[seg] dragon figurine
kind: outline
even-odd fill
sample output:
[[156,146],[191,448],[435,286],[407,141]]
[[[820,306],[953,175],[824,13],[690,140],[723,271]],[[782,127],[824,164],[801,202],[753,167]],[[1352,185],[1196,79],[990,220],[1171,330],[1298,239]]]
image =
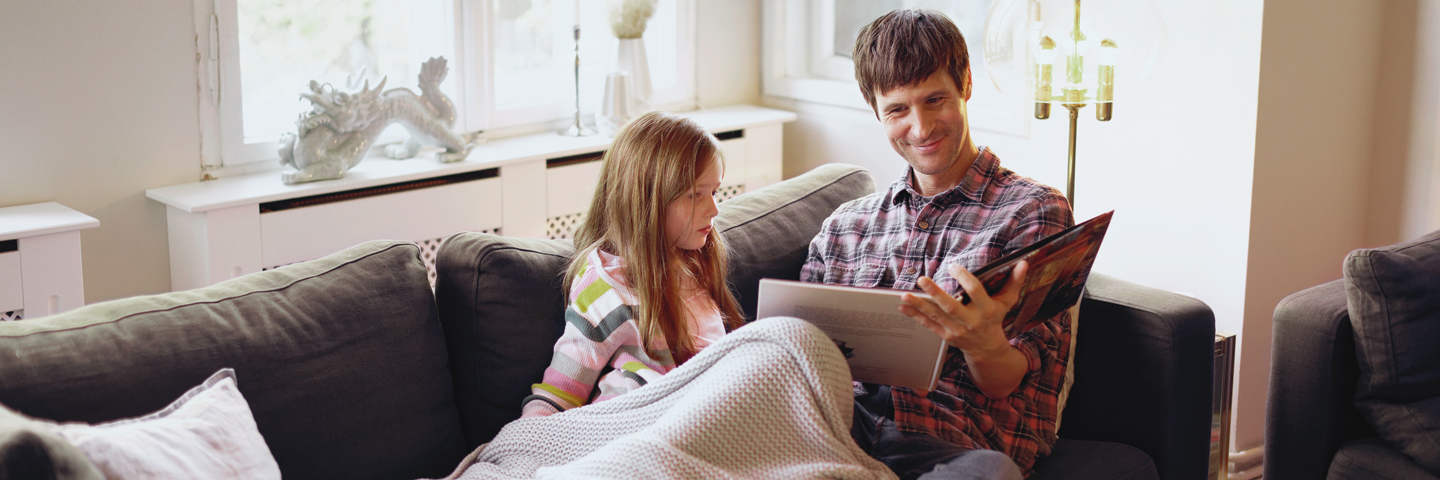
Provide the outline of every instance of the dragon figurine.
[[473,147],[472,139],[449,131],[456,118],[456,109],[450,99],[438,87],[448,73],[444,57],[435,57],[423,62],[419,76],[420,96],[403,87],[383,91],[387,79],[383,79],[375,89],[370,89],[368,80],[358,93],[338,92],[328,84],[322,85],[312,80],[309,84],[310,92],[300,95],[312,104],[312,111],[302,114],[296,123],[297,133],[285,133],[279,141],[280,164],[294,167],[297,171],[281,173],[284,184],[295,184],[328,179],[338,179],[360,162],[382,131],[392,123],[400,123],[410,134],[410,138],[399,144],[386,145],[385,153],[388,158],[399,159],[415,157],[423,143],[442,146],[446,150],[437,154],[438,161],[447,163],[464,160]]

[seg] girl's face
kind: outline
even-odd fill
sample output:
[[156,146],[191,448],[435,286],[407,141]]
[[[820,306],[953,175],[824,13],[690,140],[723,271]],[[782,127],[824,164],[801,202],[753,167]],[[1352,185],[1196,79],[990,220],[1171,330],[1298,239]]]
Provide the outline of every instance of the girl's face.
[[700,175],[692,189],[684,193],[666,207],[665,218],[665,232],[668,240],[679,248],[687,250],[697,250],[705,246],[712,227],[711,222],[718,213],[717,203],[714,195],[720,186],[721,178],[718,157],[712,159],[705,171]]

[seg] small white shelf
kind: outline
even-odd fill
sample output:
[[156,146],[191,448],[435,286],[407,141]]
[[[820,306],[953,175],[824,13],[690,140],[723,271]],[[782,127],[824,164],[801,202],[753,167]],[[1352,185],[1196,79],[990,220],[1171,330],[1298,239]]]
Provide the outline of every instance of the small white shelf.
[[79,230],[100,226],[99,220],[54,202],[0,208],[0,319],[36,318],[76,308],[84,304],[83,279]]
[[[339,179],[294,185],[282,184],[279,171],[270,171],[203,182],[196,182],[150,189],[146,191],[146,197],[188,213],[196,213],[231,207],[292,199],[379,186],[587,153],[605,150],[613,139],[608,136],[569,137],[552,133],[544,133],[489,141],[475,147],[465,161],[445,164],[436,161],[431,154],[423,153],[415,158],[400,160],[372,157],[367,158]],[[683,114],[714,133],[792,122],[798,117],[793,112],[741,105]]]
[[[214,284],[234,277],[326,255],[364,241],[380,239],[413,240],[425,250],[422,261],[432,262],[434,250],[445,237],[460,231],[483,231],[521,237],[565,237],[586,212],[601,165],[590,158],[609,148],[613,139],[607,136],[569,137],[550,132],[495,140],[476,146],[464,161],[446,164],[436,161],[432,153],[405,160],[368,157],[340,179],[285,186],[278,170],[150,189],[145,196],[166,205],[172,290],[184,290]],[[753,106],[733,106],[683,114],[719,137],[727,168],[722,188],[733,194],[778,182],[782,176],[783,124],[797,119],[795,113]]]
[[90,228],[99,226],[99,220],[54,202],[34,204],[0,208],[0,241],[13,240],[17,239]]

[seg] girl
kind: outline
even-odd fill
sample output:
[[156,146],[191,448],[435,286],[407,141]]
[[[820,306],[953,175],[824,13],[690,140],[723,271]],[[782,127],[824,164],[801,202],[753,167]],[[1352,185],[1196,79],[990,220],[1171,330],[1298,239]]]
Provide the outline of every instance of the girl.
[[711,222],[718,212],[714,195],[720,184],[723,169],[718,140],[692,121],[668,113],[650,112],[624,126],[604,156],[602,171],[587,217],[575,234],[576,253],[566,273],[565,288],[569,293],[565,328],[541,383],[532,385],[532,394],[524,399],[522,417],[544,416],[625,394],[672,370],[743,322],[737,302],[727,287],[725,249]]

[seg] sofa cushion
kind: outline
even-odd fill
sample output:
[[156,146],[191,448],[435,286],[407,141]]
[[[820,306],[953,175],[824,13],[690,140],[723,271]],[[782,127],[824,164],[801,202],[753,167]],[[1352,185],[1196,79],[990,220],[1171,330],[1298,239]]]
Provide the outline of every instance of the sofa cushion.
[[[554,344],[563,331],[565,299],[561,290],[562,275],[574,247],[569,241],[519,238],[465,232],[448,238],[438,251],[436,298],[451,360],[457,404],[467,441],[472,447],[490,440],[505,424],[519,417],[521,400],[530,393],[530,385],[540,380],[552,357]],[[753,318],[760,277],[795,279],[821,223],[839,204],[874,191],[868,171],[855,166],[825,165],[797,177],[732,198],[722,203],[715,222],[731,251],[728,280],[748,317]]]
[[519,417],[522,399],[530,394],[531,384],[539,381],[552,356],[555,343],[563,331],[565,299],[562,293],[562,276],[574,248],[569,241],[508,237],[476,233],[461,233],[448,238],[438,250],[436,299],[448,349],[459,416],[466,441],[472,448],[488,441],[507,423]]
[[1434,232],[1415,241],[1374,249],[1361,249],[1350,253],[1344,262],[1347,308],[1355,332],[1357,353],[1361,371],[1356,397],[1356,406],[1384,440],[1412,458],[1430,472],[1440,474],[1440,348],[1435,348],[1435,339],[1440,338],[1440,232]]
[[1340,447],[1333,459],[1328,470],[1327,479],[1336,480],[1365,480],[1380,479],[1403,480],[1437,480],[1436,476],[1426,471],[1415,463],[1413,459],[1397,451],[1378,438],[1372,437],[1350,442]]
[[807,257],[810,243],[818,233],[823,223],[841,204],[874,192],[876,185],[868,170],[851,165],[827,164],[815,168],[803,175],[744,194],[723,203],[714,225],[723,235],[729,250],[728,282],[748,320],[754,320],[760,278],[798,280],[801,268]]
[[234,368],[259,429],[286,478],[407,478],[444,476],[465,455],[444,344],[419,247],[403,242],[369,242],[318,260],[247,275],[201,289],[105,302],[38,319],[0,324],[0,402],[28,415],[65,422],[97,423],[155,412],[221,368]]

